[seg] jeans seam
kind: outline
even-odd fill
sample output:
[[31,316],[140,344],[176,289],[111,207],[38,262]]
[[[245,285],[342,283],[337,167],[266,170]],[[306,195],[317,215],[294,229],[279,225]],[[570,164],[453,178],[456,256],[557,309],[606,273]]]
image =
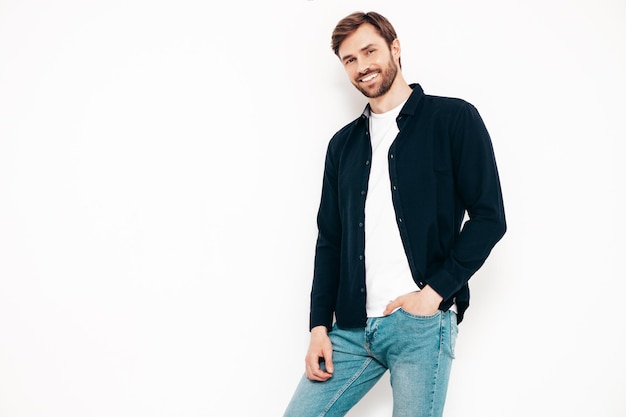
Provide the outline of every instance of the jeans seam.
[[322,413],[319,417],[323,417],[329,412],[332,407],[337,401],[363,372],[373,359],[371,358],[367,358],[363,365],[358,369],[355,373],[338,391],[325,408]]
[[436,365],[435,374],[433,381],[433,387],[431,393],[431,400],[429,416],[432,417],[434,412],[434,408],[435,392],[437,388],[437,384],[440,371],[441,357],[444,343],[443,339],[444,335],[443,314],[440,319],[439,338],[439,346]]

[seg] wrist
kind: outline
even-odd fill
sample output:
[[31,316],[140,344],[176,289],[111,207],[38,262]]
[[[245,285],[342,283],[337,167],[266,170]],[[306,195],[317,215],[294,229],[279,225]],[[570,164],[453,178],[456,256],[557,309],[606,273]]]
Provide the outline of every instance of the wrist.
[[433,289],[430,285],[426,285],[422,290],[422,291],[426,291],[426,294],[432,299],[438,303],[440,303],[443,301],[443,297]]
[[311,334],[314,335],[326,335],[327,333],[327,331],[326,326],[322,325],[318,326],[316,326],[311,329]]

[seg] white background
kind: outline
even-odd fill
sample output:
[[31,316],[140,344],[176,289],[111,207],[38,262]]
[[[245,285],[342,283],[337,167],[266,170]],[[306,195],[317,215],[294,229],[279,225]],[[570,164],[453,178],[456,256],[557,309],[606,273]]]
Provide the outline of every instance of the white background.
[[[276,0],[235,2],[118,0],[88,1],[0,0],[0,417],[105,417],[280,416],[302,372],[308,337],[308,304],[323,158],[330,135],[361,112],[366,100],[350,85],[329,47],[331,29],[340,18],[355,10],[376,10],[390,18],[400,36],[405,79],[421,83],[427,93],[465,98],[479,109],[492,136],[502,180],[509,230],[472,282],[473,302],[461,327],[445,416],[535,416],[626,417],[625,232],[626,47],[626,5],[621,1],[386,1]],[[391,403],[387,377],[349,415],[368,417],[390,416]]]

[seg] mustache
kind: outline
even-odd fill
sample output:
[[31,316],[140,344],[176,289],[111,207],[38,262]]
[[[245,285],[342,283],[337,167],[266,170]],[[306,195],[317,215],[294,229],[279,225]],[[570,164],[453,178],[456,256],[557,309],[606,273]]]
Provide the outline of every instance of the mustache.
[[362,72],[358,72],[358,76],[360,77],[363,77],[371,73],[379,71],[379,69],[377,68],[368,68],[368,69]]

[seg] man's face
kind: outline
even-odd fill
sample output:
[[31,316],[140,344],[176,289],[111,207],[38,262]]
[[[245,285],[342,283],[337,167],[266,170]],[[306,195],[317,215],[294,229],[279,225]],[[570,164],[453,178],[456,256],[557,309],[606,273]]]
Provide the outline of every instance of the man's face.
[[376,98],[384,95],[392,86],[398,72],[398,65],[396,61],[400,51],[393,43],[391,50],[384,39],[371,24],[366,23],[362,25],[342,42],[337,53],[352,84],[368,98]]

